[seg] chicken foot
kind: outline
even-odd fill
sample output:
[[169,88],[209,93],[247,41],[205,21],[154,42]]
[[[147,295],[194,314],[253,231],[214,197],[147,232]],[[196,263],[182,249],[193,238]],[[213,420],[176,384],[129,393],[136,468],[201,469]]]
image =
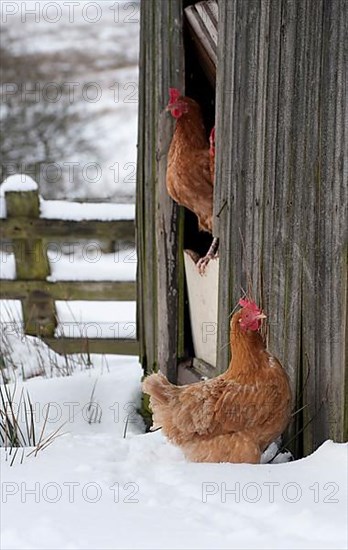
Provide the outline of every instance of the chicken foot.
[[205,272],[206,267],[210,261],[211,260],[215,258],[219,247],[219,238],[215,237],[214,237],[210,247],[206,255],[197,262],[197,267],[200,274],[202,276]]

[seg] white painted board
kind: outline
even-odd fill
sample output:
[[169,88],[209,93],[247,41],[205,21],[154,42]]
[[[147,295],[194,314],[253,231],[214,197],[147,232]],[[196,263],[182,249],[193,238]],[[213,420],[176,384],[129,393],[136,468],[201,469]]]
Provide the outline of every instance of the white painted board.
[[213,366],[216,366],[217,327],[218,283],[219,257],[210,261],[203,276],[200,275],[194,261],[188,252],[184,250],[184,255],[186,278],[188,291],[189,305],[194,350],[196,358],[201,359]]

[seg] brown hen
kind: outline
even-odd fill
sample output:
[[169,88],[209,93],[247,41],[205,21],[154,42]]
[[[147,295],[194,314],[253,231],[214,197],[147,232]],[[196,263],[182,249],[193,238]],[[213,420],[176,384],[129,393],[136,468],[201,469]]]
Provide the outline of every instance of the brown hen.
[[199,462],[259,463],[262,453],[286,428],[290,418],[291,404],[291,392],[287,374],[277,359],[269,353],[259,332],[261,321],[265,316],[253,301],[241,300],[242,309],[233,315],[231,322],[230,339],[232,358],[229,368],[225,373],[213,379],[186,386],[179,387],[172,384],[161,374],[152,374],[143,381],[143,391],[150,395],[150,402],[153,412],[154,427],[161,426],[166,436],[175,444],[181,447],[188,460]]
[[[176,126],[168,154],[166,182],[168,193],[174,201],[195,213],[198,219],[199,229],[212,233],[213,203],[214,167],[215,157],[215,142],[211,141],[216,131],[212,130],[209,147],[200,107],[197,102],[187,96],[182,96],[177,89],[170,88],[170,99],[166,109],[176,120]],[[218,246],[218,240],[214,239],[206,257],[200,260],[198,266],[202,273],[208,262],[214,255]]]

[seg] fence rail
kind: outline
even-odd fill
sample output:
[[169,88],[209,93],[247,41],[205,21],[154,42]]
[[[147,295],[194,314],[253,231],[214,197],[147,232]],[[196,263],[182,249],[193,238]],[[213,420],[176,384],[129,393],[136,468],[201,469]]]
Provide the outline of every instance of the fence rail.
[[62,354],[83,353],[101,353],[137,355],[139,346],[137,339],[118,338],[54,337],[58,325],[55,300],[77,301],[136,301],[136,283],[132,281],[109,281],[105,280],[89,281],[48,281],[47,277],[51,274],[47,252],[53,238],[55,242],[69,242],[78,240],[124,241],[134,241],[135,237],[134,221],[126,219],[108,221],[92,219],[78,221],[74,220],[48,219],[40,217],[40,199],[37,188],[5,190],[7,218],[1,220],[0,239],[4,242],[11,240],[15,258],[16,272],[16,280],[0,279],[0,299],[13,299],[21,301],[23,313],[23,324],[25,334],[41,337],[55,351]]
[[7,238],[14,239],[27,239],[29,234],[31,238],[43,238],[47,241],[50,238],[58,238],[66,240],[73,239],[103,239],[108,238],[112,235],[113,240],[134,240],[134,221],[130,220],[116,220],[112,221],[90,220],[83,220],[79,221],[55,219],[33,218],[22,217],[19,212],[15,217],[2,220],[0,234],[1,239]]
[[105,338],[70,338],[66,337],[56,338],[46,338],[43,339],[47,345],[55,351],[60,354],[92,353],[97,354],[133,355],[138,355],[139,346],[137,340],[133,339],[123,339],[119,338],[115,339]]
[[[136,283],[132,281],[117,281],[113,282],[105,281],[93,281],[89,282],[83,281],[60,281],[54,282],[44,281],[40,281],[40,290],[50,295],[56,300],[67,300],[72,301],[79,300],[102,301],[132,301],[136,300]],[[38,289],[38,285],[37,281],[27,280],[9,280],[3,279],[0,283],[1,288],[0,293],[1,299],[11,299],[22,300],[26,299],[29,294]]]

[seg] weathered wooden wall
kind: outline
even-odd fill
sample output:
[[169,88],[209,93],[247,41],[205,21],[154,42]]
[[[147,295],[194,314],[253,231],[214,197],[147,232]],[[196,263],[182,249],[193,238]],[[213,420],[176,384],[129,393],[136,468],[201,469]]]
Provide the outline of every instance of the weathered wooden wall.
[[142,362],[148,372],[160,367],[170,380],[176,381],[177,357],[182,336],[182,292],[177,291],[183,284],[183,273],[182,258],[179,254],[180,234],[180,209],[168,196],[165,185],[166,157],[173,129],[173,122],[168,114],[162,112],[168,101],[168,87],[176,87],[184,91],[184,64],[182,38],[182,0],[147,0],[141,4],[139,112],[137,195],[136,227],[137,233],[138,269],[138,335]]
[[347,437],[347,419],[344,415],[348,389],[346,372],[347,350],[347,115],[346,76],[347,2],[343,0],[220,0],[217,87],[217,176],[215,203],[215,232],[220,238],[220,272],[218,336],[218,364],[223,372],[229,361],[228,336],[229,314],[251,278],[254,296],[269,315],[269,348],[277,354],[289,372],[298,406],[307,405],[291,432],[296,431],[301,423],[313,418],[299,439],[298,453],[311,451],[327,438],[341,441]]

